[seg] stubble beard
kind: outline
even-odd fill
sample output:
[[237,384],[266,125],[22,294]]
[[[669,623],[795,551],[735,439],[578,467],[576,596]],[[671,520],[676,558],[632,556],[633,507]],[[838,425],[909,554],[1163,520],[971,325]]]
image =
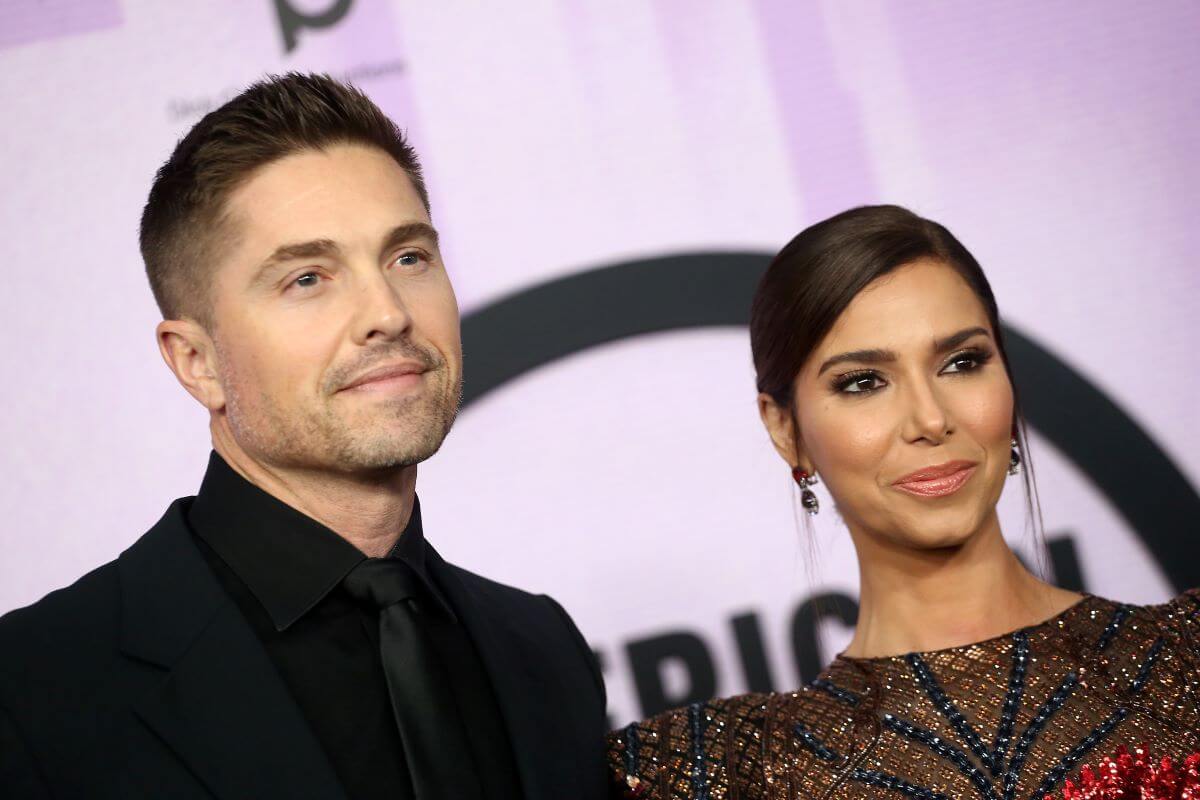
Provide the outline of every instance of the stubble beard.
[[424,373],[427,383],[426,390],[415,397],[406,397],[380,403],[368,413],[360,414],[368,419],[351,421],[336,413],[328,404],[318,427],[332,462],[346,471],[370,471],[389,470],[412,466],[428,459],[438,451],[456,419],[461,395],[461,385],[450,387],[448,371],[443,367],[435,371]]
[[461,402],[462,380],[453,381],[445,363],[422,374],[425,385],[419,395],[381,400],[348,410],[335,395],[325,395],[321,405],[289,413],[271,398],[260,392],[251,400],[236,380],[226,381],[226,416],[235,440],[252,455],[275,466],[349,473],[392,471],[417,464],[437,453],[455,420]]

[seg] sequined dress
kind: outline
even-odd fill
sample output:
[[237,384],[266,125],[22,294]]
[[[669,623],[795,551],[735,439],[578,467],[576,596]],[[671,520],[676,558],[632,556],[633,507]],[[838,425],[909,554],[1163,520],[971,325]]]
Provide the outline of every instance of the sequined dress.
[[927,653],[872,659],[837,658],[812,684],[789,694],[752,694],[699,703],[611,733],[608,754],[614,797],[705,800],[781,798],[900,799],[980,798],[987,800],[1058,797],[1065,779],[1120,746],[1146,745],[1149,752],[1178,759],[1200,750],[1200,590],[1193,590],[1164,605],[1137,607],[1088,596],[1048,622],[979,643]]

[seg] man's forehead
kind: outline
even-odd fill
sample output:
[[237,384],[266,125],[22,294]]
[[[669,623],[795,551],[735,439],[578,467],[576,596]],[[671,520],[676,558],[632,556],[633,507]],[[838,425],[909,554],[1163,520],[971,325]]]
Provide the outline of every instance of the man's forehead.
[[[323,202],[332,197],[344,202],[349,197],[362,203],[377,202],[424,206],[407,173],[389,154],[377,148],[347,144],[337,144],[321,150],[304,149],[275,160],[256,169],[229,195],[229,205],[256,216],[277,209],[288,209],[292,211]],[[270,203],[270,208],[260,207],[262,203]]]
[[429,223],[429,217],[407,174],[385,153],[369,148],[339,145],[334,152],[303,151],[262,167],[232,193],[226,205],[226,221],[249,251],[261,251],[262,258],[283,244],[324,239],[347,245],[384,236],[399,223]]

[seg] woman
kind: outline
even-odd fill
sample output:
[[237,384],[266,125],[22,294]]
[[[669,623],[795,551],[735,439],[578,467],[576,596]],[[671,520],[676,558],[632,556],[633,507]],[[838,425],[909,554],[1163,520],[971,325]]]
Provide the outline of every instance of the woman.
[[1038,798],[1062,793],[1065,779],[1123,746],[1179,759],[1200,749],[1200,593],[1190,592],[1163,606],[1136,607],[1062,590],[1041,581],[1024,567],[1003,540],[995,507],[1007,477],[1021,471],[1025,438],[992,291],[977,262],[945,228],[896,206],[856,208],[804,230],[774,259],[760,285],[752,309],[751,336],[763,423],[801,488],[803,506],[812,514],[820,509],[810,486],[820,475],[855,544],[861,576],[860,614],[851,643],[812,685],[790,694],[754,694],[697,704],[611,734],[609,756],[618,794],[642,798]]

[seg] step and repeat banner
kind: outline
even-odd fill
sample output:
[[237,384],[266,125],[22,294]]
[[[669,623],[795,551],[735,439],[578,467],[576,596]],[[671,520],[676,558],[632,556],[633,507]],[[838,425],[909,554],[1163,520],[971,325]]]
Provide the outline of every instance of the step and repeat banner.
[[854,552],[821,486],[822,511],[811,528],[802,521],[790,477],[758,423],[746,325],[752,286],[771,255],[804,226],[851,205],[893,201],[947,224],[984,264],[998,296],[1030,422],[1046,535],[1033,535],[1018,481],[1001,500],[1006,534],[1025,559],[1065,586],[1135,602],[1157,602],[1200,582],[1197,312],[1200,307],[1200,158],[1199,7],[1191,2],[885,2],[881,0],[523,0],[511,3],[431,3],[418,0],[6,0],[0,4],[0,105],[4,110],[0,206],[6,257],[0,315],[4,385],[0,611],[26,604],[117,555],[156,519],[172,498],[195,493],[208,453],[207,418],[162,366],[154,341],[155,310],[137,252],[137,222],[154,172],[180,136],[205,112],[268,72],[323,71],[359,84],[409,133],[425,161],[435,217],[463,311],[467,403],[443,450],[420,470],[419,488],[429,538],[448,559],[505,582],[554,595],[571,611],[603,662],[614,723],[710,695],[799,685],[846,643],[857,611]]

